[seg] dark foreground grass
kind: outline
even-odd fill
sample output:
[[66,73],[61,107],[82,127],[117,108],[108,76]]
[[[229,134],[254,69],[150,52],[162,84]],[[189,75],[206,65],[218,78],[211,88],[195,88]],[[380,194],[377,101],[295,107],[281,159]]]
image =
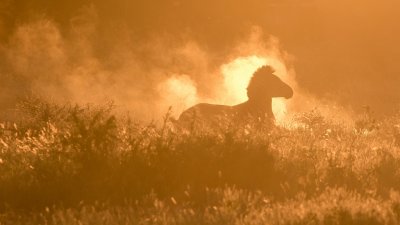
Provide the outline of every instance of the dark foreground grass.
[[82,203],[73,208],[61,207],[51,207],[33,212],[19,212],[11,211],[1,216],[3,224],[94,224],[98,225],[129,224],[361,224],[400,224],[400,196],[395,192],[387,200],[371,196],[362,196],[357,193],[347,191],[341,188],[337,189],[327,189],[319,195],[307,199],[302,193],[292,199],[283,201],[275,201],[260,192],[227,187],[219,189],[208,190],[202,207],[198,206],[188,193],[186,199],[177,200],[173,198],[161,200],[153,194],[146,196],[144,200],[135,202],[129,201],[121,204],[97,203],[88,204]]
[[23,103],[19,108],[15,125],[3,123],[0,130],[0,224],[396,224],[400,223],[400,179],[399,116],[377,121],[365,114],[352,124],[341,125],[330,121],[314,111],[300,115],[289,124],[290,129],[279,127],[253,129],[252,125],[242,129],[232,126],[213,132],[203,130],[183,131],[175,128],[167,117],[159,126],[153,124],[143,125],[123,116],[114,116],[110,107],[98,107],[60,106],[35,100]]

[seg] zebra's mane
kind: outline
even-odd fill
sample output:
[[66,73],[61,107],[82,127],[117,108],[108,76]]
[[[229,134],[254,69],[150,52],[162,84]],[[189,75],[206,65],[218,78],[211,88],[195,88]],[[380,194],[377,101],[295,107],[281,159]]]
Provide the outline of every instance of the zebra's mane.
[[248,92],[248,96],[249,98],[257,94],[261,91],[266,89],[270,83],[271,77],[275,75],[273,74],[275,71],[272,67],[268,65],[264,65],[256,70],[251,78],[247,88]]

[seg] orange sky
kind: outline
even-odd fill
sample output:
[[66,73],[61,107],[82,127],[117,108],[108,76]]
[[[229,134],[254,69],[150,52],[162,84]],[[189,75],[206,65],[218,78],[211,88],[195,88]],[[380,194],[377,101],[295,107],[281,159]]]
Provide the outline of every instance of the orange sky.
[[[295,69],[299,86],[316,96],[328,97],[344,105],[350,105],[356,110],[367,104],[372,106],[376,111],[391,112],[396,104],[400,103],[400,46],[397,42],[400,38],[400,2],[396,0],[373,1],[369,0],[336,1],[320,0],[217,0],[190,1],[184,0],[146,0],[138,1],[116,0],[112,1],[104,0],[91,1],[87,0],[52,1],[48,0],[1,0],[0,5],[0,59],[6,57],[2,49],[9,48],[12,37],[19,26],[39,18],[49,18],[60,28],[61,36],[68,35],[74,22],[83,22],[76,19],[82,8],[91,5],[96,11],[97,23],[96,36],[93,40],[93,53],[97,58],[106,60],[115,43],[122,34],[128,33],[131,39],[129,48],[139,49],[147,40],[161,35],[168,38],[166,42],[173,46],[183,39],[193,40],[205,49],[214,59],[210,61],[217,66],[222,64],[234,45],[248,36],[250,27],[255,25],[262,28],[265,40],[271,35],[279,38],[282,48],[296,58],[292,62]],[[143,50],[139,56],[144,63],[156,67],[152,62],[155,53]],[[11,74],[3,60],[0,64],[0,72]]]

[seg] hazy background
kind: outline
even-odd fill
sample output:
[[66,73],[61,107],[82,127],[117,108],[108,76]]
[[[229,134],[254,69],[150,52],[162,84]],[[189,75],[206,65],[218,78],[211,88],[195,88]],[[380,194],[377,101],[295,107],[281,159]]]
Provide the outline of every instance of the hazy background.
[[[283,60],[302,90],[318,99],[325,99],[356,111],[362,110],[362,105],[370,105],[374,111],[381,113],[391,113],[398,109],[400,101],[400,22],[400,2],[396,0],[373,1],[369,0],[336,1],[318,0],[208,0],[196,1],[174,0],[111,0],[90,1],[86,0],[53,1],[47,0],[0,0],[0,103],[4,108],[12,107],[18,98],[33,92],[57,100],[85,102],[97,102],[117,98],[119,104],[126,105],[131,109],[140,109],[137,116],[158,116],[174,98],[165,99],[163,84],[173,77],[190,84],[181,90],[188,94],[194,92],[203,99],[212,99],[216,92],[215,88],[221,79],[218,75],[221,66],[236,57],[273,51]],[[188,104],[197,99],[185,99]]]

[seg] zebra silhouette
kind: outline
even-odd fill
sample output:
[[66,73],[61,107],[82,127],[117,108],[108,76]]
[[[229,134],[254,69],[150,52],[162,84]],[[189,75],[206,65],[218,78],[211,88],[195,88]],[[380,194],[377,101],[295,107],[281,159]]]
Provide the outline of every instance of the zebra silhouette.
[[293,92],[292,88],[281,80],[278,76],[274,75],[274,71],[272,67],[268,66],[262,66],[254,72],[247,88],[247,92],[248,100],[240,104],[231,106],[202,103],[193,106],[181,113],[177,122],[182,126],[190,129],[202,127],[202,128],[215,129],[226,126],[230,124],[236,124],[234,125],[244,124],[250,121],[258,123],[263,123],[274,124],[275,118],[272,109],[272,97],[285,97],[287,100],[293,96]]

